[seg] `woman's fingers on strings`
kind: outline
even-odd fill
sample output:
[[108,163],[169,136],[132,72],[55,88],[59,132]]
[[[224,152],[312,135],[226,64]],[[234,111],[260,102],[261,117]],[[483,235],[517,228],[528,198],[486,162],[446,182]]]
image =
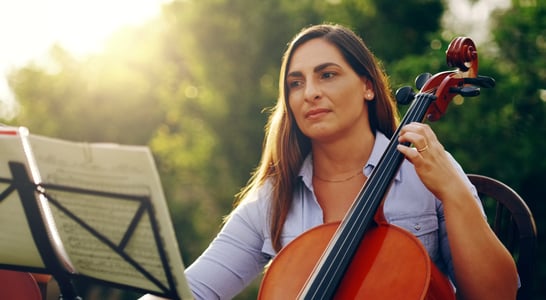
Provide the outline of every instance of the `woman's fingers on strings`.
[[436,136],[428,124],[414,122],[404,126],[400,131],[399,140],[400,143],[410,143],[415,149],[419,154],[426,155],[437,141]]
[[[414,149],[417,153],[421,153],[428,150],[429,145],[423,128],[413,125],[413,123],[403,127],[399,135],[399,139],[398,139],[400,143],[407,143],[412,144]],[[406,153],[409,154],[411,153]]]

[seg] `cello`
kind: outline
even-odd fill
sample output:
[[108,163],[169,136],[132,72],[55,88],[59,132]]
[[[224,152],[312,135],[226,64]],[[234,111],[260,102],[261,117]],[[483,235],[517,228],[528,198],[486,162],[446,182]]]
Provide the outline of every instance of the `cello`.
[[52,275],[24,272],[4,269],[0,269],[0,299],[13,299],[36,300],[46,299],[47,293],[46,294],[48,280],[49,282]]
[[459,36],[451,42],[446,53],[447,65],[456,69],[442,72],[435,75],[425,74],[418,77],[415,83],[420,90],[415,96],[408,86],[397,91],[397,100],[401,103],[412,103],[390,141],[378,164],[362,188],[342,221],[324,224],[306,231],[284,247],[273,260],[266,272],[261,284],[258,299],[432,299],[455,299],[453,288],[447,278],[435,266],[421,242],[409,232],[386,222],[382,209],[382,201],[404,158],[397,148],[400,129],[411,122],[436,121],[444,114],[450,101],[457,95],[471,97],[479,95],[481,87],[492,87],[496,84],[492,78],[478,75],[478,57],[476,47],[471,39]]

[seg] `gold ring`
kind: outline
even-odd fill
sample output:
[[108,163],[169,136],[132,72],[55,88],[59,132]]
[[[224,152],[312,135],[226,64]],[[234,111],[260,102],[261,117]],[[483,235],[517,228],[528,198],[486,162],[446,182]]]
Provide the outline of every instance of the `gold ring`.
[[428,144],[426,145],[422,148],[421,149],[417,149],[418,152],[420,153],[427,150],[428,148]]

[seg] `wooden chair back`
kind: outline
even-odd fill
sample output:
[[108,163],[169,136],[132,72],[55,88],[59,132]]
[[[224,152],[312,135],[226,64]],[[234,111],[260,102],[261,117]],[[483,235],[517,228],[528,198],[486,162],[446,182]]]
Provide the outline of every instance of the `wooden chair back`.
[[489,223],[498,237],[512,254],[515,259],[521,283],[517,299],[519,300],[532,298],[533,267],[536,262],[537,232],[536,225],[532,213],[526,203],[518,193],[502,182],[487,176],[472,174],[468,174],[468,177],[477,189],[487,214]]

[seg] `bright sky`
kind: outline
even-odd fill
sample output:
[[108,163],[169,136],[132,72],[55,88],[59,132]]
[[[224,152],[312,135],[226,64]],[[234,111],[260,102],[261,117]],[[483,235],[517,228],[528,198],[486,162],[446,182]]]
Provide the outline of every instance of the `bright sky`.
[[158,15],[162,4],[169,2],[168,0],[0,0],[0,101],[13,101],[13,97],[5,81],[5,74],[12,68],[22,66],[45,55],[53,43],[58,43],[73,54],[82,55],[100,50],[103,41],[119,28],[128,25],[140,24]]
[[482,42],[489,38],[490,30],[489,18],[493,10],[498,9],[505,9],[509,8],[511,4],[511,0],[480,0],[476,2],[469,0],[450,0],[447,4],[447,12],[444,16],[444,22],[446,26],[460,33],[470,37],[477,43]]

